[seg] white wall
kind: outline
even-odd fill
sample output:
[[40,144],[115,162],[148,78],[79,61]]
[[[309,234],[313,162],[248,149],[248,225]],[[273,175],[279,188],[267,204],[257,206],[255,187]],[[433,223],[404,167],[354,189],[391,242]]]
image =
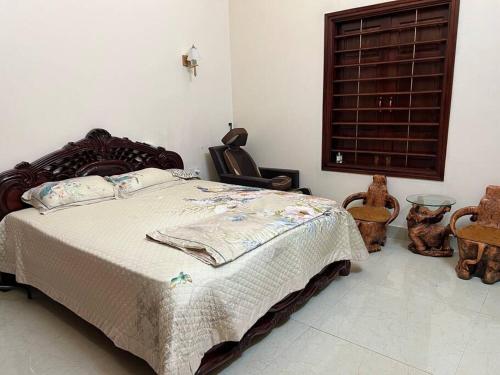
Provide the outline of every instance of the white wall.
[[[331,12],[381,2],[366,0],[230,0],[230,13],[234,118],[236,125],[247,128],[250,136],[248,148],[259,164],[265,166],[300,168],[302,185],[311,187],[314,193],[342,201],[348,194],[366,189],[371,180],[370,176],[322,171],[321,162],[323,80],[324,14]],[[448,194],[458,199],[457,207],[478,203],[487,184],[500,184],[500,92],[499,88],[500,44],[500,0],[461,0],[459,28],[445,178],[443,182],[396,178],[388,178],[389,189],[402,203],[402,212],[395,224],[403,227],[409,207],[404,200],[407,195],[420,192]]]
[[[228,0],[0,0],[0,170],[5,170],[22,160],[31,161],[63,145],[68,141],[81,139],[92,127],[104,127],[114,135],[150,142],[179,152],[188,167],[200,167],[204,173],[213,164],[206,159],[208,146],[218,143],[232,117],[228,7]],[[202,58],[198,77],[194,80],[181,64],[181,55],[186,52],[194,41],[199,48]]]
[[[250,130],[249,149],[261,165],[300,168],[303,185],[311,187],[315,193],[341,200],[350,193],[365,189],[371,180],[369,176],[321,171],[321,143],[324,13],[376,3],[370,0],[88,0],[26,0],[20,1],[0,0],[0,171],[9,168],[22,159],[30,161],[71,140],[77,140],[93,127],[104,127],[113,134],[150,142],[180,152],[188,167],[200,167],[205,175],[213,168],[207,153],[207,146],[219,143],[234,110],[235,123]],[[445,180],[440,182],[394,178],[389,178],[389,189],[403,204],[403,212],[395,225],[403,226],[408,206],[403,202],[407,194],[422,192],[446,193],[458,198],[458,206],[478,203],[486,184],[500,184],[500,141],[498,76],[500,35],[500,0],[461,0],[461,7]],[[180,64],[180,57],[195,41],[203,57],[198,77],[194,80]]]

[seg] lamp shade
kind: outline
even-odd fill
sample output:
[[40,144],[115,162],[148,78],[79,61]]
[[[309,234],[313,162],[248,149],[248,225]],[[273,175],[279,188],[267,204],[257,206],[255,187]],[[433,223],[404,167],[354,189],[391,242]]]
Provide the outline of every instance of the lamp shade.
[[188,61],[194,62],[200,60],[200,55],[198,49],[193,45],[190,49],[188,53]]

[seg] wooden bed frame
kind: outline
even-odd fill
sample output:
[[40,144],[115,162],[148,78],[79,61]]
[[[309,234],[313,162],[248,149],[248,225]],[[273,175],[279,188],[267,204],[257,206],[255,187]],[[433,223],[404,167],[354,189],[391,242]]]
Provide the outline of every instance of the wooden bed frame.
[[[32,163],[22,162],[13,169],[0,173],[0,221],[9,213],[29,207],[21,201],[22,194],[31,188],[46,182],[90,175],[99,175],[104,176],[124,173],[150,167],[166,169],[173,168],[183,168],[182,158],[176,153],[163,148],[112,136],[105,129],[93,129],[79,142],[71,142],[61,149],[39,159]],[[209,374],[236,358],[258,337],[269,333],[272,329],[286,321],[290,315],[326,286],[339,275],[346,276],[350,273],[350,261],[341,261],[330,264],[310,280],[304,289],[292,293],[272,307],[244,336],[239,342],[226,342],[215,346],[206,353],[196,374],[201,375]],[[4,283],[15,283],[14,275],[2,273],[1,277]]]

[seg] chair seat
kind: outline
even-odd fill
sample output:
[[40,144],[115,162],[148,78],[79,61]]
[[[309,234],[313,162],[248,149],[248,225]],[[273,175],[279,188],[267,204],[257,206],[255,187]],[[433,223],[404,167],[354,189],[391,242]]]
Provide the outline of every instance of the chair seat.
[[390,211],[384,207],[364,206],[358,206],[354,207],[348,208],[348,212],[357,220],[381,223],[386,223],[389,219],[391,215]]
[[484,226],[477,224],[473,224],[462,228],[457,231],[457,237],[477,242],[485,243],[491,245],[500,247],[500,229],[489,227]]

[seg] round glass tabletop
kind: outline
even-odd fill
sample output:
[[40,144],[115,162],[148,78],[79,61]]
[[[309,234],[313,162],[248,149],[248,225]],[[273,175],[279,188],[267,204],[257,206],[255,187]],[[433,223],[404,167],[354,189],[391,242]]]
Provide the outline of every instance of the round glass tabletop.
[[448,196],[431,194],[417,194],[413,195],[409,195],[406,199],[410,203],[422,206],[437,207],[450,206],[456,204],[456,200],[453,198]]

